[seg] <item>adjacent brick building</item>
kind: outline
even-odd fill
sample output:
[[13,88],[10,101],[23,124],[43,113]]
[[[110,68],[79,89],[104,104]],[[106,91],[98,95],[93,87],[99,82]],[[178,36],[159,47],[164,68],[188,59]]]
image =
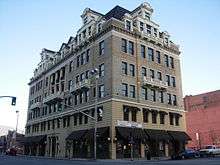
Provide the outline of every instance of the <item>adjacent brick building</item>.
[[191,96],[186,96],[184,99],[185,110],[187,111],[186,116],[186,120],[187,132],[193,140],[189,142],[188,147],[193,148],[197,148],[197,149],[211,144],[220,145],[220,90],[215,91],[202,94]]
[[[189,138],[185,132],[185,113],[183,105],[179,51],[179,47],[171,41],[170,36],[167,31],[161,32],[158,24],[152,21],[153,8],[147,3],[143,3],[132,11],[117,6],[105,14],[86,8],[81,16],[83,24],[79,29],[75,37],[70,37],[67,43],[63,43],[59,51],[52,51],[44,48],[41,54],[41,61],[35,71],[34,76],[29,83],[30,89],[26,129],[25,154],[59,157],[77,157],[90,158],[94,156],[93,147],[94,120],[89,119],[86,113],[97,119],[97,158],[129,158],[133,147],[133,157],[146,157],[149,152],[155,157],[172,155],[184,148],[186,142]],[[98,79],[96,82],[90,73],[96,67],[98,71]]]

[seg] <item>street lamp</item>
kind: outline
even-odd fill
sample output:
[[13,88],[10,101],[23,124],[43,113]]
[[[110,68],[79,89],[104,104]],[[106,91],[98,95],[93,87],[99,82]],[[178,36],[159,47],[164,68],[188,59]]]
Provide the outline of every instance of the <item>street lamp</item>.
[[98,95],[98,80],[99,76],[98,69],[96,68],[91,71],[91,75],[95,78],[95,91],[96,95],[95,100],[95,109],[94,116],[95,114],[94,119],[94,160],[96,160],[97,154],[97,140],[96,136],[97,132],[97,111]]
[[[96,150],[97,148],[97,140],[96,136],[97,132],[97,111],[98,95],[98,83],[99,73],[97,68],[96,68],[92,70],[91,71],[90,73],[92,77],[90,78],[95,78],[95,95],[96,93],[95,102],[95,108],[94,117],[89,115],[86,113],[85,112],[76,110],[77,112],[81,113],[86,116],[87,116],[93,120],[94,120],[94,136],[93,134],[94,138],[94,160],[96,160],[97,154]],[[75,108],[74,106],[69,106],[71,105],[64,104],[66,107]]]

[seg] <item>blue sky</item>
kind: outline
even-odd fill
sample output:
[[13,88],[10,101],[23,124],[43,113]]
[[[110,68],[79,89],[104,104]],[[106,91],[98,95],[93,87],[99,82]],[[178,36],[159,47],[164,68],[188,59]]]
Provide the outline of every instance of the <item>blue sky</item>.
[[[19,128],[23,130],[26,120],[28,93],[29,89],[27,84],[33,74],[33,70],[40,60],[40,53],[42,48],[46,48],[58,51],[62,43],[67,41],[70,36],[74,36],[81,25],[81,20],[80,16],[85,8],[88,7],[104,14],[116,5],[119,5],[128,9],[132,10],[144,1],[136,0],[113,0],[109,1],[97,0],[83,0],[79,1],[71,0],[17,0],[0,0],[0,91],[0,95],[13,95],[18,97],[17,102],[17,106],[11,107],[9,99],[0,99],[0,125],[5,125],[15,127],[16,121],[16,116],[15,111],[19,109],[20,113]],[[183,90],[184,95],[195,94],[220,89],[220,55],[219,51],[220,45],[220,20],[220,0],[186,0],[182,1],[178,0],[150,0],[149,2],[154,9],[153,20],[159,24],[162,30],[168,31],[171,35],[171,39],[176,43],[180,45],[181,51],[181,59]]]

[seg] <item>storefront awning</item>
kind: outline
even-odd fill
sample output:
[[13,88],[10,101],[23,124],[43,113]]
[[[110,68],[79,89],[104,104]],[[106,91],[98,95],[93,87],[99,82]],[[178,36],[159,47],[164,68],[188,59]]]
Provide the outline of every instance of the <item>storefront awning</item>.
[[88,130],[77,130],[79,131],[74,131],[65,139],[68,140],[78,140],[82,138],[86,133]]
[[139,128],[122,127],[121,127],[116,127],[117,135],[118,136],[120,136],[125,139],[130,139],[132,136],[134,139],[145,140],[143,139],[147,140],[148,138],[148,137],[144,131],[143,129]]
[[38,136],[24,137],[24,138],[21,142],[21,143],[28,144],[35,143],[39,144],[45,142],[47,137],[46,135],[40,135]]
[[179,131],[168,131],[168,134],[174,139],[172,140],[181,141],[188,141],[192,139],[188,136],[190,135],[187,135],[187,133]]
[[148,129],[144,129],[145,133],[148,135],[150,140],[162,141],[163,140],[170,140],[171,138],[169,134],[168,135],[167,131],[163,130],[158,130]]
[[[109,127],[100,127],[102,128],[97,128],[97,137],[104,137],[108,138],[109,136]],[[94,137],[94,128],[89,130],[88,130],[84,136],[85,138],[89,139],[93,139]]]

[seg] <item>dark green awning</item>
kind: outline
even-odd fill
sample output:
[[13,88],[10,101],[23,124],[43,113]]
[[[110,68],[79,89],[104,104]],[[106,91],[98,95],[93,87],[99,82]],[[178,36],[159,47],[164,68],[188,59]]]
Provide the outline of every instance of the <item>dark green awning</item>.
[[143,129],[139,128],[122,127],[121,127],[116,127],[117,136],[119,136],[125,139],[130,139],[132,137],[135,139],[143,140],[147,140],[148,138],[148,137],[144,131]]
[[163,130],[159,130],[149,129],[144,129],[145,133],[149,136],[150,140],[162,141],[163,140],[170,140],[171,138],[169,134],[168,135],[167,131]]
[[80,139],[86,134],[87,130],[77,130],[79,131],[74,131],[65,139],[68,140],[79,140]]
[[174,139],[172,140],[181,141],[187,141],[191,140],[190,136],[189,135],[188,136],[186,132],[178,131],[168,131],[168,134]]

